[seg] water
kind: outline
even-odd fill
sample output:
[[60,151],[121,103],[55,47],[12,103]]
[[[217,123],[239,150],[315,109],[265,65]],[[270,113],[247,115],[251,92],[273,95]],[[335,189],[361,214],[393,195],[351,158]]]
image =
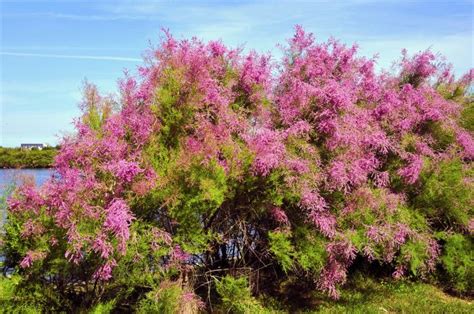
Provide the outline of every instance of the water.
[[[12,184],[16,185],[20,184],[26,180],[34,180],[37,187],[41,185],[52,175],[53,171],[52,169],[0,169],[0,197],[3,197],[8,187],[12,186]],[[3,226],[6,219],[6,212],[3,204],[0,204],[0,232],[2,232]],[[0,265],[4,260],[4,256],[0,255]]]
[[[6,192],[8,188],[14,185],[18,185],[25,181],[34,180],[37,187],[41,185],[50,177],[54,170],[51,169],[0,169],[0,198],[2,198]],[[6,214],[4,206],[5,204],[0,203],[0,232],[4,222],[6,218]],[[0,255],[0,261],[2,259]]]
[[0,196],[4,193],[5,189],[12,184],[16,185],[21,184],[22,181],[27,180],[34,180],[37,186],[41,185],[50,177],[53,172],[53,169],[0,169]]

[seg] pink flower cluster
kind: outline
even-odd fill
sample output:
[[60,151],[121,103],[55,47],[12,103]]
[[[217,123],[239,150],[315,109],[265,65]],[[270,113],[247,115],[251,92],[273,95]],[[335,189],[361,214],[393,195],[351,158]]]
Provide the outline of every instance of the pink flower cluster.
[[129,227],[133,219],[134,219],[129,210],[127,203],[122,199],[114,199],[105,210],[106,214],[106,218],[104,222],[104,229],[113,233],[119,241],[119,249],[124,255],[126,247],[126,243],[130,235],[129,231]]
[[[327,240],[328,262],[319,278],[319,287],[334,297],[338,296],[336,286],[345,280],[348,268],[357,254],[376,260],[378,246],[384,245],[382,261],[392,263],[402,246],[418,232],[401,222],[391,223],[383,218],[395,217],[405,203],[407,189],[392,189],[391,184],[402,178],[407,187],[419,184],[425,160],[444,160],[453,151],[460,152],[464,160],[474,159],[473,135],[460,126],[459,119],[462,107],[438,91],[437,86],[468,85],[472,83],[472,72],[456,83],[447,65],[438,65],[436,56],[427,50],[410,57],[404,51],[395,74],[375,72],[374,67],[377,60],[357,57],[357,46],[348,47],[333,39],[319,44],[298,25],[277,71],[269,56],[251,52],[245,55],[238,49],[230,49],[217,41],[204,43],[196,39],[178,41],[168,34],[159,47],[149,52],[144,66],[139,68],[137,78],[127,74],[120,82],[119,109],[113,107],[115,98],[102,96],[92,84],[85,85],[82,117],[75,122],[77,134],[65,138],[55,162],[56,175],[40,189],[28,184],[19,187],[8,201],[9,211],[23,219],[22,236],[31,240],[31,249],[23,252],[22,268],[26,268],[49,253],[35,251],[41,243],[51,243],[50,250],[60,250],[69,262],[79,264],[91,255],[97,258],[94,279],[111,280],[113,271],[127,250],[132,222],[139,219],[138,201],[159,189],[174,189],[173,172],[212,165],[223,168],[229,188],[252,183],[266,214],[289,230],[292,226],[292,217],[299,217]],[[160,227],[153,229],[152,249],[156,251],[164,244],[172,248],[169,258],[180,263],[189,263],[190,257],[174,240],[173,227],[166,231]],[[351,228],[361,228],[367,241],[359,251],[347,236]],[[179,191],[173,191],[161,204],[152,204],[161,215],[178,197]],[[455,135],[452,143],[444,147],[433,130]],[[172,167],[163,172],[157,156],[162,153],[171,160]],[[439,248],[430,241],[429,254],[432,258],[428,263],[433,267]],[[369,216],[370,223],[346,220],[357,214]],[[407,265],[398,265],[394,276],[402,276]],[[279,193],[285,196],[276,201],[269,196]],[[257,191],[270,186],[271,191]],[[164,152],[156,151],[160,144]]]
[[28,251],[26,255],[22,260],[20,263],[20,267],[25,268],[31,267],[33,263],[33,262],[44,259],[46,257],[46,253],[45,252],[37,251]]
[[[65,138],[60,152],[55,161],[56,174],[38,190],[28,184],[19,187],[9,200],[9,210],[25,218],[22,235],[29,238],[34,247],[35,243],[40,244],[43,237],[50,237],[51,250],[62,250],[58,242],[67,238],[67,247],[63,255],[71,262],[79,265],[88,254],[97,254],[104,261],[97,266],[96,278],[109,279],[116,264],[113,258],[117,253],[124,254],[130,234],[129,230],[133,217],[127,199],[130,189],[140,189],[142,194],[154,187],[155,173],[149,166],[140,164],[143,146],[157,126],[149,108],[139,105],[135,97],[137,86],[129,82],[121,85],[124,102],[124,108],[118,114],[112,111],[109,98],[100,96],[96,88],[92,85],[86,84],[84,91],[84,101],[81,105],[84,114],[81,120],[76,120],[77,136]],[[23,266],[27,267],[40,256],[28,253],[22,262]],[[106,171],[112,173],[114,179],[110,180],[103,176]],[[49,252],[42,252],[42,258]]]
[[113,173],[117,178],[124,182],[132,182],[135,177],[140,173],[142,172],[142,170],[136,162],[130,162],[125,160],[121,160],[117,162],[112,162],[107,165],[106,164],[106,169]]
[[326,266],[322,272],[318,284],[319,288],[324,291],[327,291],[329,295],[335,299],[339,299],[339,294],[336,288],[336,285],[345,282],[347,275],[347,269],[350,265],[356,256],[356,249],[349,242],[334,242],[327,245],[328,261]]
[[420,156],[416,155],[414,155],[409,157],[409,163],[406,167],[402,168],[398,171],[398,174],[402,176],[406,181],[406,182],[410,184],[414,184],[418,178],[423,166],[423,161]]

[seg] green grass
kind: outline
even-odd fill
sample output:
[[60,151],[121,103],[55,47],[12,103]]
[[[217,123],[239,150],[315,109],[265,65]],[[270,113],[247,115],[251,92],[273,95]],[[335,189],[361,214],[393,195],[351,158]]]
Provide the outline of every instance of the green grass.
[[[341,290],[341,298],[337,301],[331,300],[319,293],[315,293],[311,301],[313,310],[300,311],[295,309],[277,310],[278,305],[264,308],[260,311],[254,311],[249,313],[353,313],[414,313],[418,314],[433,313],[474,313],[474,306],[471,300],[457,298],[445,293],[437,287],[426,283],[398,282],[378,282],[370,278],[359,276],[349,283],[346,288]],[[14,290],[18,278],[14,277],[10,279],[0,276],[0,309],[0,313],[8,312],[13,313],[35,313],[34,305],[29,304],[27,296],[16,296]],[[99,306],[94,314],[104,306]],[[266,305],[270,306],[271,302],[266,301]]]
[[447,294],[435,286],[423,283],[401,282],[376,282],[372,279],[360,276],[342,290],[340,301],[334,302],[326,299],[317,306],[318,310],[306,313],[417,313],[474,313],[474,306],[471,300],[460,299]]

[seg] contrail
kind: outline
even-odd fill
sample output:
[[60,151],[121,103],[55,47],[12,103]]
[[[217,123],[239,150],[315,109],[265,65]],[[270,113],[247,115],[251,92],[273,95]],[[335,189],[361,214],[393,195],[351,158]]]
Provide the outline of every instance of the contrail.
[[76,59],[98,60],[115,61],[120,61],[137,62],[142,61],[142,59],[136,58],[123,57],[107,56],[102,56],[80,55],[73,55],[51,54],[30,53],[8,52],[0,52],[0,55],[12,56],[27,57],[36,57],[53,58]]

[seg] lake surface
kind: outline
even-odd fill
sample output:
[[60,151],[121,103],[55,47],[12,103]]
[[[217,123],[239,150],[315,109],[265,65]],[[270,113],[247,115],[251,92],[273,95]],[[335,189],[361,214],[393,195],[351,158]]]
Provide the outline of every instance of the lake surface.
[[[50,177],[53,172],[53,169],[0,169],[0,197],[4,195],[6,189],[13,184],[18,185],[27,180],[34,180],[37,186],[41,185]],[[0,208],[0,230],[5,220],[6,214],[4,208]],[[0,255],[0,261],[3,259]]]
[[2,195],[6,188],[12,184],[16,184],[16,185],[20,184],[25,180],[34,180],[37,186],[41,185],[50,177],[53,172],[53,169],[0,169],[0,195]]

